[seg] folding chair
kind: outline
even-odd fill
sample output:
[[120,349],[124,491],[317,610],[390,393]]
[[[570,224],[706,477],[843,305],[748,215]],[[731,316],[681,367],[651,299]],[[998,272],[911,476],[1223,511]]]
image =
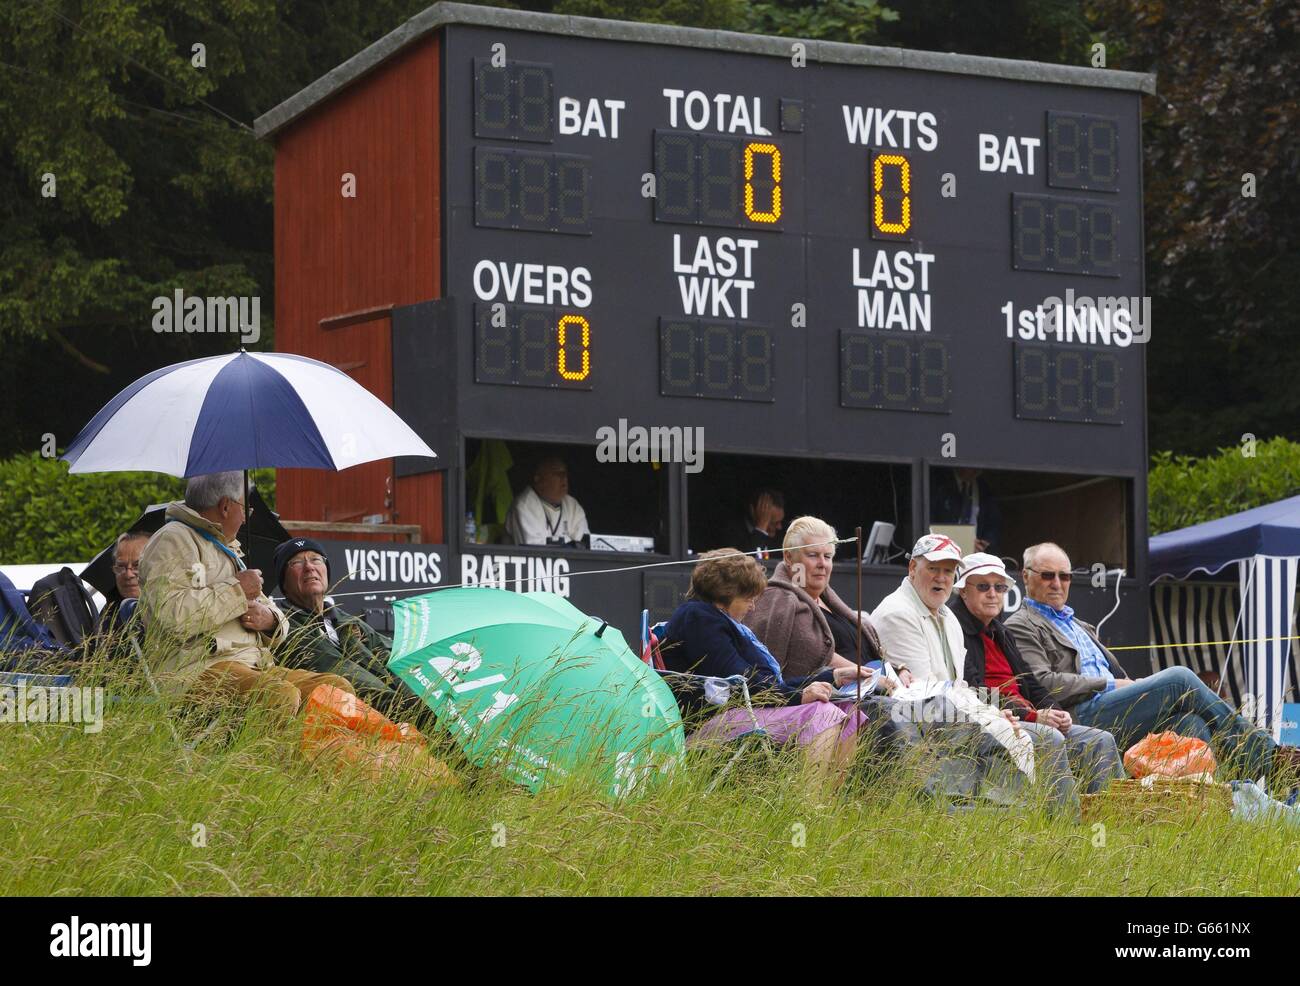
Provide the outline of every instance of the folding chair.
[[759,723],[754,712],[746,678],[738,674],[724,678],[674,671],[667,669],[660,649],[667,623],[661,622],[650,627],[648,609],[642,611],[641,624],[642,659],[664,679],[681,707],[683,698],[702,694],[709,704],[725,708],[731,701],[732,688],[739,687],[752,728],[734,739],[736,749],[732,756],[706,787],[706,793],[710,793],[720,784],[739,761],[757,747],[763,749],[771,757],[771,742],[769,734]]

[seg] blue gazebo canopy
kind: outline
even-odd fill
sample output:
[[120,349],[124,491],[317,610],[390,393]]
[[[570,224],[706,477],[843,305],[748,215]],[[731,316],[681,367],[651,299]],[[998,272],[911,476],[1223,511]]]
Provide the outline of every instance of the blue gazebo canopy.
[[1233,562],[1259,555],[1300,557],[1300,495],[1232,515],[1152,537],[1149,542],[1149,568],[1152,581],[1162,576],[1183,579],[1199,568],[1213,573]]

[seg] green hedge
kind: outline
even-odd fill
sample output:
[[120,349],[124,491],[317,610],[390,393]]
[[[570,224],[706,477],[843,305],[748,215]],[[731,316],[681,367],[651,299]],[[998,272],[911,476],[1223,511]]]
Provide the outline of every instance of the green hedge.
[[[125,529],[149,504],[181,499],[185,481],[157,473],[105,473],[70,475],[66,463],[34,453],[0,461],[0,564],[87,561]],[[258,470],[254,475],[263,497],[274,505],[274,470]]]
[[1300,494],[1300,444],[1279,437],[1255,443],[1252,455],[1244,454],[1248,446],[1222,448],[1215,454],[1199,458],[1180,456],[1165,451],[1154,455],[1149,474],[1149,511],[1150,531],[1153,535],[1218,518]]

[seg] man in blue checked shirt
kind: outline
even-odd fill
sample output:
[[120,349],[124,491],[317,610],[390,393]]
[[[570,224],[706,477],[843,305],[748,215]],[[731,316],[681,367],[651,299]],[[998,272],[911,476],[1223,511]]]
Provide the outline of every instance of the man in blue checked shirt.
[[1006,623],[1034,679],[1046,690],[1049,704],[1067,710],[1078,724],[1112,732],[1121,751],[1150,733],[1169,730],[1214,744],[1220,763],[1251,779],[1285,769],[1289,783],[1300,771],[1297,750],[1279,746],[1231,708],[1186,667],[1170,667],[1134,682],[1099,640],[1093,626],[1077,619],[1067,603],[1072,577],[1071,560],[1058,545],[1048,542],[1029,547],[1024,553],[1023,570],[1027,599]]

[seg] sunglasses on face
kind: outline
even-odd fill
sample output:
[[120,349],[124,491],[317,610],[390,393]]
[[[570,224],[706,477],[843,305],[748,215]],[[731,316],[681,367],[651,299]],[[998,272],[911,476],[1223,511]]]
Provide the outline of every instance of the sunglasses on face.
[[979,582],[981,583],[968,583],[968,586],[973,589],[978,593],[987,593],[991,588],[999,595],[1005,594],[1009,588],[1008,584],[1002,583]]
[[1030,568],[1029,571],[1035,571],[1042,580],[1050,582],[1057,580],[1064,584],[1070,583],[1072,579],[1072,573],[1068,571],[1060,572],[1049,572]]

